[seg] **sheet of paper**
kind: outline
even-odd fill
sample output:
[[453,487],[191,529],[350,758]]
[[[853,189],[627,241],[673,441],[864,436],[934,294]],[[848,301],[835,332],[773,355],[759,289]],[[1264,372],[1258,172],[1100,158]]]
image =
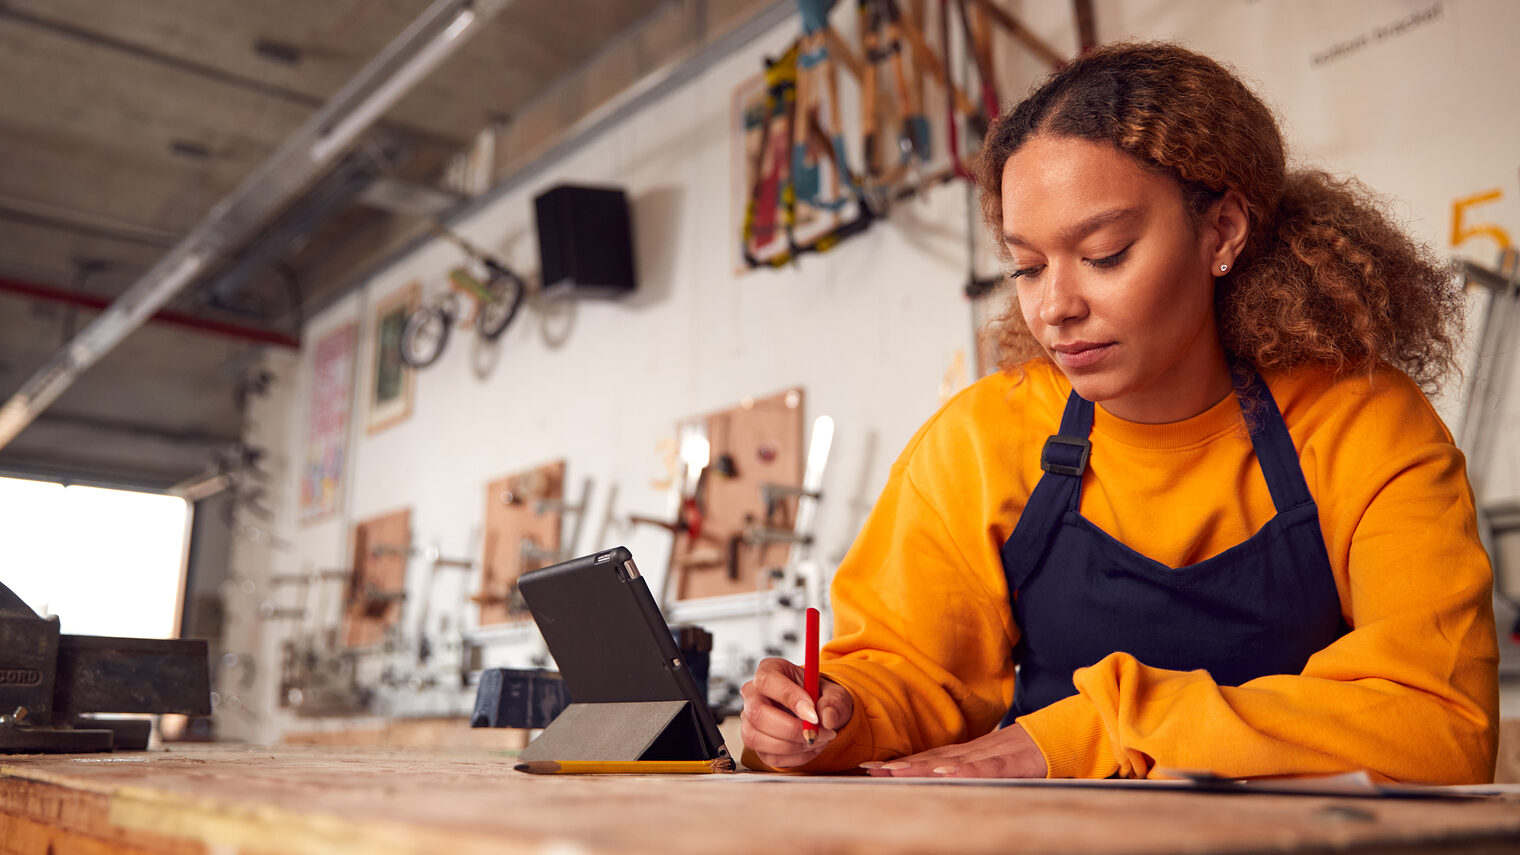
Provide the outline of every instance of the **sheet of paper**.
[[1283,777],[1252,780],[1239,780],[1219,777],[1206,773],[1173,771],[1174,779],[1051,779],[926,777],[920,778],[894,778],[859,775],[830,775],[746,772],[706,776],[692,776],[705,782],[750,783],[788,785],[822,784],[876,786],[957,786],[1175,790],[1193,792],[1203,791],[1220,793],[1302,795],[1376,798],[1458,798],[1520,797],[1520,785],[1418,786],[1375,783],[1366,771],[1327,776]]

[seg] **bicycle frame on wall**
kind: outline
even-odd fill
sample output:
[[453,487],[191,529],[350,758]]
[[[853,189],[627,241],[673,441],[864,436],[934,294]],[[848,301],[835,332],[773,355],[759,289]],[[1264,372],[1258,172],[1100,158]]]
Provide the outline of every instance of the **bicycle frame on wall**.
[[[441,356],[453,327],[458,322],[473,323],[484,341],[494,341],[502,335],[516,316],[526,296],[527,286],[523,279],[494,256],[479,249],[442,226],[434,224],[434,233],[465,250],[468,266],[453,267],[448,273],[449,289],[429,299],[407,317],[399,341],[401,359],[412,368],[423,368],[432,364]],[[474,302],[474,311],[467,319],[463,314],[461,294],[468,296]]]
[[[1059,54],[993,0],[940,0],[936,34],[925,32],[926,0],[862,0],[858,53],[828,20],[834,0],[798,0],[802,36],[779,57],[767,59],[765,72],[743,83],[735,92],[735,192],[742,208],[738,259],[741,268],[780,267],[810,252],[823,252],[866,229],[896,201],[955,177],[970,178],[964,140],[978,139],[997,111],[999,94],[992,62],[994,34],[1002,32],[1051,66],[1064,62]],[[857,83],[860,111],[858,127],[845,123],[837,69],[841,65]],[[978,75],[975,101],[958,83],[948,61],[952,54],[973,58]],[[1076,3],[1080,26],[1085,3]],[[930,46],[936,36],[940,49]]]

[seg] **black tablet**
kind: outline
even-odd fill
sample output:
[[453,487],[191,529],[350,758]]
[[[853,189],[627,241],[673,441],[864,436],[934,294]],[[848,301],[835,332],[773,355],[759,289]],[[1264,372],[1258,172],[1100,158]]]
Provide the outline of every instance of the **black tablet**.
[[[637,717],[639,709],[671,708],[670,702],[686,701],[690,711],[668,725],[674,732],[658,740],[672,749],[671,739],[681,744],[680,753],[700,752],[701,757],[653,757],[647,752],[639,759],[711,759],[729,756],[708,705],[704,687],[699,687],[687,667],[667,625],[628,548],[617,547],[523,574],[517,584],[558,666],[574,707],[599,705],[599,718],[606,723],[614,710],[600,705],[627,705],[628,717]],[[608,737],[604,734],[583,734],[582,743]],[[548,737],[559,719],[544,732]],[[566,755],[547,759],[576,759]]]

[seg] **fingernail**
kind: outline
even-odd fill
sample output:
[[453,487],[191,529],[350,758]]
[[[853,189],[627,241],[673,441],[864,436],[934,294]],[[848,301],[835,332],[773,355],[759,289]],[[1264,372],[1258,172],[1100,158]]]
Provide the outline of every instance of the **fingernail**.
[[952,774],[958,771],[959,766],[940,766],[942,767],[937,767],[932,770],[935,774]]
[[911,764],[906,762],[895,761],[891,762],[885,763],[878,768],[885,770],[898,770],[910,768]]
[[884,764],[880,761],[867,761],[860,764],[860,768],[874,770],[883,768]]
[[802,719],[807,722],[815,725],[819,723],[819,719],[815,710],[809,705],[799,704],[796,709],[797,715]]

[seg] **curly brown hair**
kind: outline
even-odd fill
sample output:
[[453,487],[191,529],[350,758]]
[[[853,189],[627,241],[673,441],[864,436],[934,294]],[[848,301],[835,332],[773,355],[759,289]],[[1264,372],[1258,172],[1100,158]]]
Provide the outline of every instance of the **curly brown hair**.
[[[1090,52],[1051,76],[988,130],[977,168],[984,217],[996,236],[1002,232],[1002,174],[1007,160],[1031,137],[1044,134],[1107,142],[1178,183],[1194,222],[1231,188],[1243,195],[1250,222],[1249,237],[1231,272],[1217,281],[1215,304],[1223,343],[1228,351],[1266,369],[1319,365],[1338,373],[1371,372],[1383,361],[1399,367],[1429,392],[1455,365],[1464,307],[1458,278],[1432,250],[1414,241],[1382,211],[1386,204],[1354,179],[1339,179],[1319,170],[1288,171],[1284,144],[1273,112],[1232,73],[1209,58],[1170,43],[1121,43]],[[996,323],[1002,366],[1006,371],[1041,353],[1014,299],[1010,312]]]

